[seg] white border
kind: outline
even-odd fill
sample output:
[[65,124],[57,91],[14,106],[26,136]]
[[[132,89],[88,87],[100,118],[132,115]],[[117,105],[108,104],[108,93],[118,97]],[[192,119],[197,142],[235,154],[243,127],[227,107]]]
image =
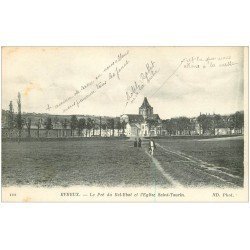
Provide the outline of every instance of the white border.
[[[249,204],[0,204],[1,249],[125,249],[241,249],[249,249],[250,214]],[[1,46],[12,45],[66,45],[187,45],[249,45],[249,26],[250,20],[248,1],[193,1],[137,1],[133,0],[121,1],[74,1],[30,1],[16,1],[7,0],[1,1],[0,14],[0,38]]]

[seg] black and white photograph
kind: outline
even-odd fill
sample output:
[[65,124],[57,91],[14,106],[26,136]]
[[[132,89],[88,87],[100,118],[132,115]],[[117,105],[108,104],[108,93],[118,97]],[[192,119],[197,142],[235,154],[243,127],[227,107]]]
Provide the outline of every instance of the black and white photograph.
[[8,202],[37,202],[41,201],[56,202],[153,202],[222,201],[237,202],[248,201],[248,153],[247,149],[248,107],[248,47],[242,47],[61,47],[2,47],[2,200]]
[[249,191],[249,73],[249,1],[202,1],[196,0],[184,1],[145,1],[83,0],[62,1],[2,0],[0,4],[1,131],[0,136],[1,178],[0,227],[0,248],[6,250],[41,250],[52,249],[121,250],[140,249],[145,250],[160,249],[183,250],[249,249],[250,216]]

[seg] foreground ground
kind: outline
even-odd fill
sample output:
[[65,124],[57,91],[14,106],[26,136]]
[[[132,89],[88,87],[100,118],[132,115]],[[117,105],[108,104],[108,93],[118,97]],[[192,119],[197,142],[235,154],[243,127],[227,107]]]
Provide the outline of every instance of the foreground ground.
[[156,140],[157,149],[153,158],[148,153],[148,141],[144,141],[141,149],[133,147],[133,141],[119,140],[93,140],[71,141],[67,140],[63,141],[23,142],[19,144],[16,142],[3,142],[2,147],[2,182],[4,186],[15,185],[58,186],[83,185],[124,186],[161,186],[168,187],[173,186],[196,187],[216,186],[217,187],[242,187],[244,174],[243,167],[243,138],[240,137],[236,138],[208,139],[205,140],[193,139],[160,139]]

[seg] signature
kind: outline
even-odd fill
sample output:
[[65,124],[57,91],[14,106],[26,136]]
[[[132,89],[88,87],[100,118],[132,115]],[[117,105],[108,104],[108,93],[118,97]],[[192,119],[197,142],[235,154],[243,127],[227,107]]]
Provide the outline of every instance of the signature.
[[135,80],[134,85],[130,86],[131,87],[131,91],[130,92],[126,92],[127,100],[128,101],[132,98],[134,94],[138,95],[140,91],[144,88],[145,85],[142,83],[143,84],[138,84]]
[[146,66],[146,70],[139,75],[139,81],[135,81],[130,87],[130,91],[126,91],[126,106],[129,102],[133,103],[138,95],[143,89],[146,85],[147,84],[149,84],[157,74],[159,71],[159,69],[156,69],[155,62],[153,61],[149,62],[151,63],[146,63],[145,68]]
[[147,84],[148,82],[149,84],[154,77],[159,71],[159,69],[155,69],[155,62],[151,61],[151,62],[146,64],[146,68],[147,70],[143,73],[140,74],[140,78],[143,80],[146,80]]

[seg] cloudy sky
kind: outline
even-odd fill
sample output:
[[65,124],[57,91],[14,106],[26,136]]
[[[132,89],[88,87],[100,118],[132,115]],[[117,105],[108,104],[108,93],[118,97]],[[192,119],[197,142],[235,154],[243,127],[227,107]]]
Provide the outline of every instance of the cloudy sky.
[[[144,96],[148,97],[149,102],[154,108],[154,113],[158,113],[162,119],[179,116],[196,116],[200,113],[214,113],[227,114],[243,109],[244,99],[243,89],[244,83],[243,69],[244,63],[244,48],[240,47],[128,47],[45,47],[25,47],[21,48],[5,47],[2,50],[2,108],[7,110],[10,101],[12,100],[16,111],[16,98],[19,90],[22,97],[22,111],[29,112],[60,114],[84,114],[118,116],[124,113],[138,113],[138,108],[142,103]],[[127,93],[131,94],[131,86],[135,86],[135,82],[145,85],[141,90],[136,89],[137,95],[133,94],[134,100],[131,104],[132,97],[127,104]],[[151,78],[150,83],[141,77],[146,71]],[[146,68],[153,65],[152,71],[157,71],[153,77],[152,72]],[[94,90],[94,94],[83,99]],[[116,70],[120,71],[118,76]]]

